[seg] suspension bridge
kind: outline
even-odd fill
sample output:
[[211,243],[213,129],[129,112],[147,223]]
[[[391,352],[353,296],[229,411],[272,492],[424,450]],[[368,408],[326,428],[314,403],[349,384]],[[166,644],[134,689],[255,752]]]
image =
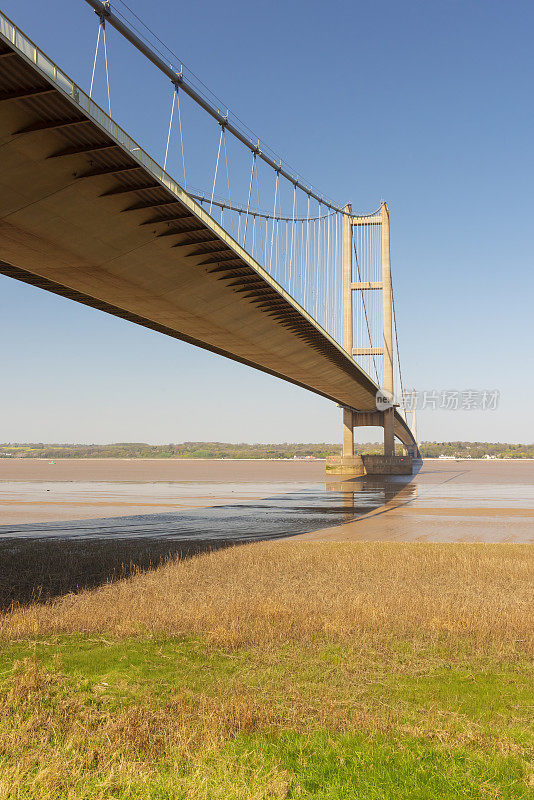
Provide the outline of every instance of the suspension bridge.
[[[342,409],[343,450],[331,469],[345,475],[357,471],[353,428],[371,425],[384,427],[384,470],[395,469],[395,437],[403,444],[405,466],[418,451],[406,416],[390,263],[389,209],[384,201],[373,214],[355,214],[350,204],[338,205],[307,182],[220,104],[121,0],[118,7],[96,0],[85,0],[97,13],[97,36],[88,94],[7,17],[0,12],[0,273],[209,350],[285,380],[336,402]],[[106,33],[110,27],[128,40],[170,81],[170,105],[160,164],[112,119]],[[213,180],[203,191],[191,187],[183,132],[185,100],[201,108],[211,125],[218,125]],[[245,182],[233,179],[232,147],[250,159]],[[105,64],[104,109],[92,99],[97,64]]]

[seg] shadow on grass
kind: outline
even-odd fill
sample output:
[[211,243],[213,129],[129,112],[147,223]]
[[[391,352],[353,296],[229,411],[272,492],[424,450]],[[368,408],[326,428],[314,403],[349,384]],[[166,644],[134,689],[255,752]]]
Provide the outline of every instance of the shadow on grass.
[[416,495],[416,487],[411,476],[368,477],[340,482],[328,482],[323,492],[309,494],[299,492],[265,499],[256,504],[224,505],[182,514],[166,514],[1,527],[0,548],[0,611],[12,606],[45,601],[73,592],[96,587],[160,565],[170,558],[186,559],[202,553],[255,541],[288,537],[351,521],[383,506],[396,497],[407,502]]
[[235,542],[213,541],[180,542],[147,538],[125,539],[70,539],[11,539],[0,542],[0,610],[6,610],[13,606],[46,601],[69,593],[99,586],[160,565],[170,558],[186,559],[201,553],[235,545]]

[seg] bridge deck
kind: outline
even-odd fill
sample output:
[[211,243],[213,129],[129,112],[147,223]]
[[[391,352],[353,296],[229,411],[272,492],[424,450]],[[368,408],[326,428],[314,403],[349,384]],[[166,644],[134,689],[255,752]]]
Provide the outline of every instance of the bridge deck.
[[[368,411],[375,409],[376,384],[346,353],[232,238],[117,125],[4,17],[0,17],[0,272],[220,354],[279,377],[354,409]],[[395,434],[408,444],[412,441],[408,427],[397,413]]]

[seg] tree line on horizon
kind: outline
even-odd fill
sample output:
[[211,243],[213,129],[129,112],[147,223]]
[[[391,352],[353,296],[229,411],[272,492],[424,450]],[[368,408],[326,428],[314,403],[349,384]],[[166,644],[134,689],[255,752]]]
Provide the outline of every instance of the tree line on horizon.
[[[285,459],[326,458],[340,453],[340,443],[283,443],[279,444],[207,442],[190,442],[156,445],[126,442],[109,444],[37,443],[0,443],[0,458],[39,458],[51,459],[60,458],[138,458],[255,459]],[[444,456],[463,458],[482,458],[486,456],[498,458],[534,458],[534,444],[519,444],[457,441],[453,442],[422,442],[419,446],[422,456],[428,458]],[[357,444],[355,449],[358,454],[378,454],[382,452],[382,442]]]

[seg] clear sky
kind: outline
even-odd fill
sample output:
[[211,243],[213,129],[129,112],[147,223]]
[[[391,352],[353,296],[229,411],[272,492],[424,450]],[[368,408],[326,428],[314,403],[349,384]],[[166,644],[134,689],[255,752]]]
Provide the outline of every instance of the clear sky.
[[[128,0],[130,5],[213,91],[256,132],[327,195],[362,212],[375,209],[383,197],[391,209],[392,256],[404,384],[421,389],[499,389],[502,397],[497,411],[422,412],[418,420],[421,440],[534,441],[533,379],[534,200],[533,3],[456,0],[359,2],[273,1],[258,5],[240,0],[183,2]],[[215,440],[224,441],[337,441],[340,437],[340,412],[332,403],[267,375],[6,278],[0,278],[0,333],[3,386],[0,398],[0,441],[86,442]],[[111,29],[108,38],[113,116],[159,160],[163,158],[171,96],[168,83]],[[3,0],[2,9],[83,88],[89,89],[98,21],[84,0]],[[194,184],[209,190],[218,134],[215,122],[203,128],[193,108],[184,106],[185,147]],[[101,63],[95,79],[96,99],[105,105]],[[374,430],[359,439],[377,439]]]

